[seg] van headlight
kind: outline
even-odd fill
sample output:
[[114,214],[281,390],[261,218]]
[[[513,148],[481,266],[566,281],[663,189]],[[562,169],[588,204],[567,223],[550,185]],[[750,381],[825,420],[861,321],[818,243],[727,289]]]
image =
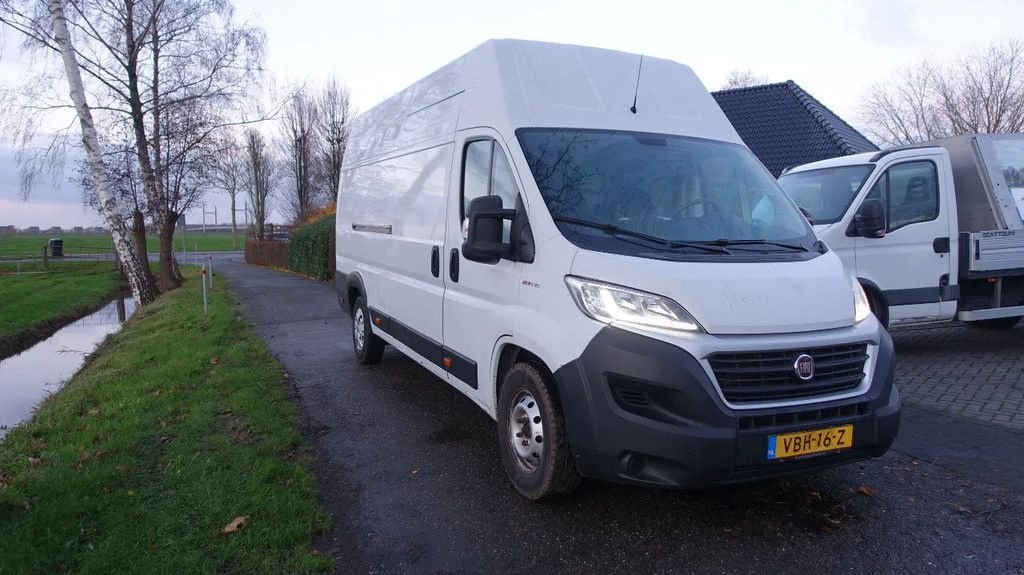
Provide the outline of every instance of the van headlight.
[[620,323],[646,328],[686,332],[701,332],[702,328],[689,312],[673,300],[662,296],[611,284],[566,275],[565,281],[576,303],[585,314],[598,321],[609,324]]
[[853,282],[854,309],[855,313],[854,322],[858,323],[868,318],[871,313],[870,303],[864,290],[859,281],[853,278]]

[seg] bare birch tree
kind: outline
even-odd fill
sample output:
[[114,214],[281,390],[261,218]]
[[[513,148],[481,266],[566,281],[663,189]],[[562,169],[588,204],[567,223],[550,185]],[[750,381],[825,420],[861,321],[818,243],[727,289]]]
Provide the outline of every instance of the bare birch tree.
[[270,202],[277,179],[277,166],[264,136],[258,130],[250,129],[245,132],[246,152],[246,162],[244,178],[244,184],[248,197],[249,208],[252,215],[256,238],[261,240],[265,238],[266,226],[270,207]]
[[907,68],[896,78],[874,85],[867,95],[861,111],[863,123],[875,138],[891,146],[903,145],[967,133],[1019,132],[1024,130],[1024,40],[1011,40],[976,53],[970,54],[945,65],[925,62]]
[[215,159],[211,171],[211,181],[216,188],[229,197],[231,214],[232,246],[233,251],[238,249],[237,233],[237,199],[244,186],[246,171],[246,153],[233,134],[225,133],[217,142]]
[[323,166],[321,174],[331,202],[336,202],[339,190],[341,170],[349,135],[349,127],[352,117],[351,101],[348,88],[335,78],[331,78],[321,91],[317,103],[320,121],[319,155]]
[[312,210],[316,200],[317,169],[318,165],[316,152],[320,130],[320,120],[316,103],[304,88],[296,91],[286,105],[280,121],[281,133],[279,144],[281,155],[284,159],[284,168],[291,177],[286,204],[289,214],[294,222],[302,221]]
[[123,268],[134,298],[139,304],[147,304],[155,299],[155,293],[147,282],[141,268],[149,262],[140,262],[127,236],[123,219],[119,215],[119,208],[115,197],[111,194],[103,163],[98,136],[87,99],[81,70],[68,27],[63,0],[48,0],[47,7],[52,22],[53,40],[61,55],[69,87],[70,96],[79,120],[83,144],[91,169],[91,175],[104,219],[111,232],[117,256]]
[[[122,138],[116,144],[102,144],[104,165],[110,193],[116,197],[121,216],[129,230],[133,240],[133,245],[139,260],[148,262],[147,232],[145,214],[147,210],[146,201],[133,143]],[[83,203],[102,214],[101,205],[98,197],[96,184],[92,178],[88,158],[79,161],[77,182],[83,190]],[[148,264],[143,269],[152,285],[157,285]]]

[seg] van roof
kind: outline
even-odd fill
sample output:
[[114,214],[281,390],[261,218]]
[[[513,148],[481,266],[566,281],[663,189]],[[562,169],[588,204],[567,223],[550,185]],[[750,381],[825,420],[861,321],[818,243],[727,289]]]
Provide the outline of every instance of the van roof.
[[[682,135],[739,143],[743,141],[690,67],[668,60],[597,48],[519,40],[487,40],[486,42],[360,115],[352,122],[350,144],[344,163],[355,165],[417,145],[451,140],[456,130],[484,126],[499,130],[506,138],[522,127],[567,127],[624,130]],[[636,113],[630,111],[636,97]]]

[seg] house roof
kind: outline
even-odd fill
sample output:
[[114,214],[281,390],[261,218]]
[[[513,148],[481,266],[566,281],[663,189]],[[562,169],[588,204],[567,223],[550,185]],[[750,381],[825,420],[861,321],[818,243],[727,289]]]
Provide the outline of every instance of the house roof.
[[773,175],[778,176],[786,167],[839,156],[878,150],[879,148],[858,131],[792,81],[778,83],[719,91],[712,94],[743,140]]

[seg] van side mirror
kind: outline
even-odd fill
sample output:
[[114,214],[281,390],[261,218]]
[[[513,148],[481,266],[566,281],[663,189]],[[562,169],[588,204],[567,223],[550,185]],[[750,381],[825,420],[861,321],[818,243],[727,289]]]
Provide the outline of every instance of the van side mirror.
[[489,195],[476,198],[470,201],[467,217],[468,221],[468,235],[462,246],[462,254],[469,260],[484,263],[496,263],[502,258],[510,258],[513,253],[513,245],[502,241],[504,221],[514,219],[517,212],[513,209],[503,209],[501,196]]
[[854,216],[848,235],[869,238],[880,238],[885,236],[886,230],[886,222],[884,205],[880,199],[872,198],[864,200]]

